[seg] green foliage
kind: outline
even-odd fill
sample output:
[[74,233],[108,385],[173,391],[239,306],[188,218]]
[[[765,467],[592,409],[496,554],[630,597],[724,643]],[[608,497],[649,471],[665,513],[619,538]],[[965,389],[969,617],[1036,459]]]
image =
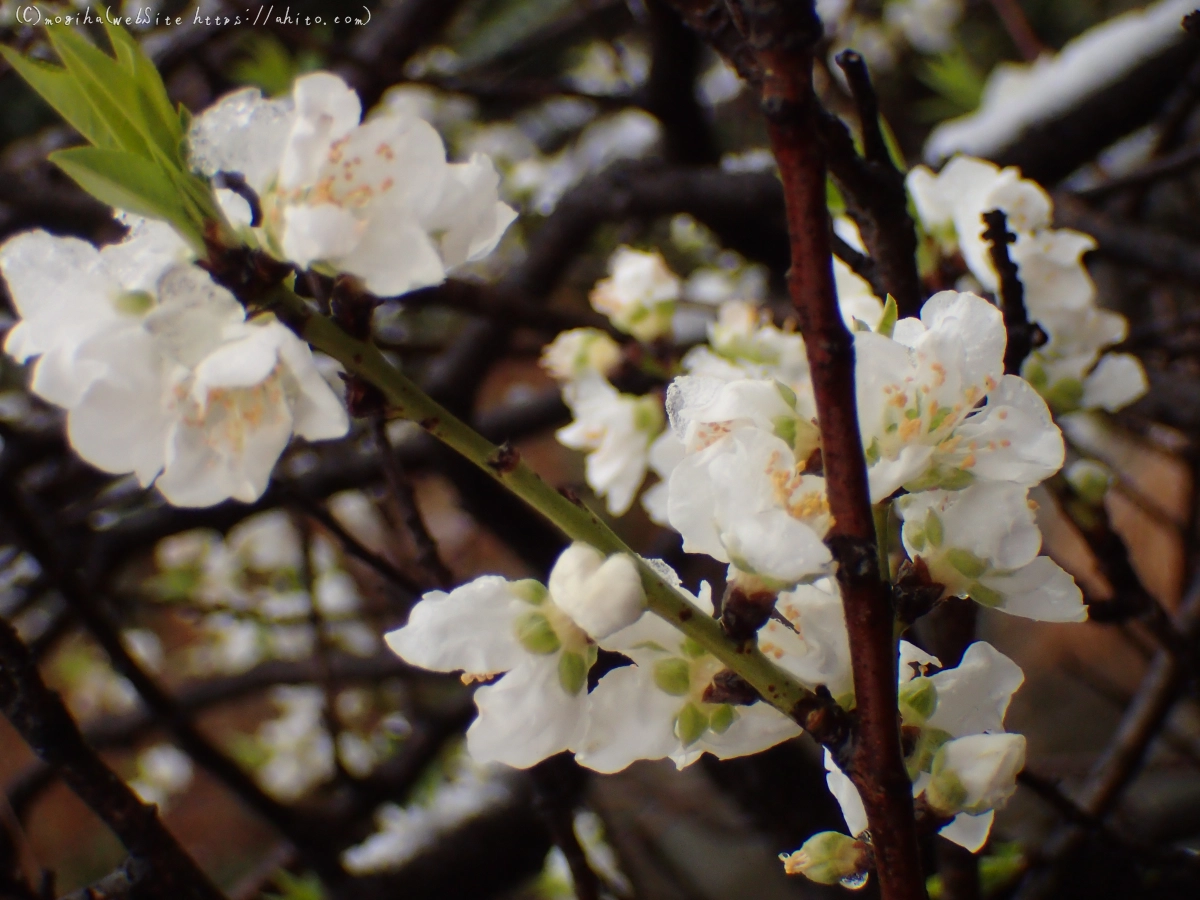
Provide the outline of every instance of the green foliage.
[[295,78],[304,73],[320,68],[321,60],[318,54],[311,52],[300,52],[294,57],[279,38],[269,33],[253,33],[240,44],[245,55],[230,66],[229,75],[234,82],[260,88],[267,96],[279,96],[289,92]]
[[914,73],[918,80],[935,93],[935,97],[915,104],[917,118],[927,121],[936,121],[966,114],[977,108],[981,100],[986,77],[984,73],[979,70],[960,46],[941,54],[924,58],[916,63]]
[[281,869],[272,877],[279,889],[279,893],[268,893],[263,895],[270,900],[325,900],[326,895],[319,877],[312,873],[306,873],[299,875]]
[[202,250],[205,222],[223,222],[208,184],[188,171],[185,153],[185,134],[190,118],[184,109],[173,109],[159,73],[134,39],[118,25],[104,23],[114,56],[107,55],[67,25],[47,27],[47,36],[62,65],[56,65],[23,56],[9,48],[0,47],[0,54],[43,100],[92,145],[55,152],[49,158],[84,189],[105,204],[170,223],[198,250]]
[[[1020,845],[1016,843],[1001,843],[993,846],[992,852],[979,858],[979,868],[982,896],[989,897],[997,896],[1010,887],[1024,871],[1026,864]],[[935,875],[927,879],[927,889],[930,900],[941,900],[946,896],[941,876]]]
[[572,0],[503,0],[491,5],[471,31],[457,43],[456,48],[463,66],[469,68],[485,64],[502,56],[514,46],[533,35],[573,7]]

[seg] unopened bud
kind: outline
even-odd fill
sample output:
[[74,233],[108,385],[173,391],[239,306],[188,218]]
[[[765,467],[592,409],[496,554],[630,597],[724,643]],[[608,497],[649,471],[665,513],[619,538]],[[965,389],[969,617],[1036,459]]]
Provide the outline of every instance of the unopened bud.
[[849,836],[836,832],[829,831],[819,833],[808,839],[800,849],[790,854],[780,854],[786,873],[790,875],[802,874],[810,880],[822,884],[837,884],[847,881],[858,881],[869,866],[869,849],[865,843]]
[[567,381],[595,373],[606,376],[618,367],[622,357],[621,348],[611,337],[598,329],[588,328],[579,328],[562,332],[545,349],[541,358],[541,365],[555,378],[561,381]]
[[931,807],[947,815],[955,815],[961,812],[976,815],[1002,806],[1015,791],[1017,774],[1024,768],[1026,741],[1022,735],[1004,733],[970,735],[947,742],[936,752],[931,769],[932,778],[926,790],[926,797]]
[[630,554],[616,554],[606,559],[601,552],[587,544],[576,542],[561,554],[550,575],[548,587],[554,603],[593,639],[600,640],[637,621],[646,608],[646,599],[637,565]]

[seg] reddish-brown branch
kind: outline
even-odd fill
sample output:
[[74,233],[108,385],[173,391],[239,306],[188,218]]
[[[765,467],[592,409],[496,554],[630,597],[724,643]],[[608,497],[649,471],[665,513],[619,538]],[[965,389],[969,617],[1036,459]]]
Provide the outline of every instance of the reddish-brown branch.
[[817,125],[820,112],[812,87],[812,55],[808,45],[797,46],[796,28],[779,30],[786,38],[766,41],[750,21],[750,42],[759,46],[763,72],[762,94],[772,146],[784,185],[792,260],[788,283],[807,350],[822,435],[828,495],[834,523],[827,540],[836,558],[851,647],[858,725],[847,763],[867,810],[882,895],[887,900],[913,900],[926,897],[919,857],[910,782],[904,766],[898,727],[896,659],[891,600],[878,570],[874,526],[856,410],[853,343],[838,308],[831,265],[830,223],[825,197],[826,167]]

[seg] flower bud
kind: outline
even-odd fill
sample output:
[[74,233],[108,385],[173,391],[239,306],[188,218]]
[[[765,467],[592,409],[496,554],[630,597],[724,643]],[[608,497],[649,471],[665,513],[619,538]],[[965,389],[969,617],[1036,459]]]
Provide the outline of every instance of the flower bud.
[[621,362],[621,348],[611,337],[598,329],[588,328],[578,328],[560,333],[553,342],[546,346],[540,361],[542,366],[555,378],[561,381],[568,381],[593,373],[608,376]]
[[963,812],[974,815],[1002,806],[1015,791],[1017,775],[1024,766],[1026,743],[1023,735],[1003,733],[970,735],[947,742],[938,750],[931,768],[932,778],[925,792],[931,807],[947,816]]
[[680,295],[680,280],[667,266],[660,254],[639,251],[626,247],[619,247],[609,261],[610,276],[597,283],[590,296],[592,307],[609,317],[616,327],[643,341],[649,341],[669,333],[675,302]]
[[600,640],[633,623],[642,615],[646,605],[646,599],[637,565],[629,554],[617,554],[606,559],[599,551],[589,545],[577,541],[561,554],[550,575],[548,587],[555,604],[592,638]]
[[863,842],[837,832],[828,831],[816,834],[805,842],[800,849],[790,854],[781,854],[780,859],[784,862],[785,872],[790,875],[802,874],[812,881],[822,884],[838,884],[845,880],[855,880],[868,868],[868,846]]
[[1114,481],[1112,471],[1100,463],[1089,460],[1077,460],[1067,467],[1064,474],[1075,493],[1087,503],[1094,506],[1101,506],[1110,484]]

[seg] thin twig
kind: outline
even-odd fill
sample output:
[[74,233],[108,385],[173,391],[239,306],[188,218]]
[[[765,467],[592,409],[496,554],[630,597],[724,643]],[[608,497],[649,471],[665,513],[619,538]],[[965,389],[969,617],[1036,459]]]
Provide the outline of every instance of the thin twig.
[[299,815],[268,796],[249,774],[201,734],[189,716],[133,658],[121,640],[118,630],[101,607],[102,597],[85,587],[73,569],[66,564],[41,523],[29,510],[24,500],[11,484],[0,480],[0,511],[18,539],[50,575],[74,613],[105,652],[115,670],[129,680],[143,700],[191,757],[220,780],[244,802],[301,849],[314,869],[326,882],[335,883],[345,875],[336,857],[325,851],[325,843],[317,831]]
[[1019,374],[1021,366],[1033,347],[1036,326],[1030,323],[1024,300],[1024,290],[1018,267],[1009,254],[1008,245],[1016,241],[1016,235],[1008,231],[1006,215],[1001,209],[984,212],[983,219],[986,226],[983,236],[990,246],[990,258],[999,278],[999,296],[1007,338],[1004,359],[1004,370],[1006,374]]
[[917,315],[924,299],[916,258],[917,238],[915,225],[909,212],[904,173],[894,164],[883,136],[876,97],[865,61],[855,51],[843,51],[836,59],[850,86],[858,113],[865,156],[859,156],[849,132],[842,120],[822,110],[817,114],[813,123],[825,145],[829,170],[842,190],[848,213],[858,227],[865,247],[877,266],[883,286],[895,298],[901,316]]
[[1047,49],[1036,35],[1017,0],[990,0],[1011,40],[1023,59],[1028,62],[1035,60]]
[[534,789],[534,806],[545,821],[553,842],[562,853],[568,864],[577,900],[600,900],[600,880],[591,866],[574,828],[574,807],[583,779],[574,760],[562,754],[543,761],[531,770]]
[[380,415],[372,419],[372,432],[380,458],[380,463],[392,502],[413,542],[418,564],[437,587],[447,587],[453,583],[454,577],[440,557],[436,543],[427,528],[418,506],[412,484],[388,437],[386,420]]

